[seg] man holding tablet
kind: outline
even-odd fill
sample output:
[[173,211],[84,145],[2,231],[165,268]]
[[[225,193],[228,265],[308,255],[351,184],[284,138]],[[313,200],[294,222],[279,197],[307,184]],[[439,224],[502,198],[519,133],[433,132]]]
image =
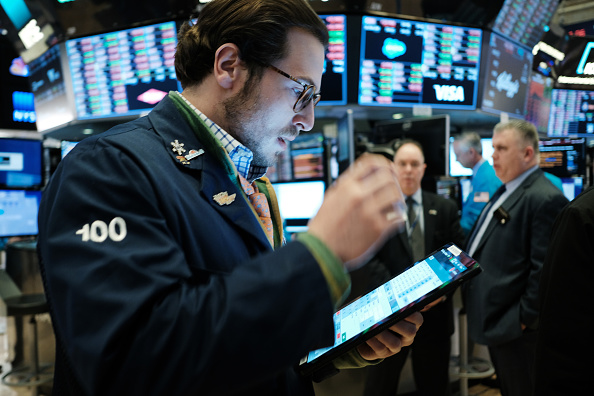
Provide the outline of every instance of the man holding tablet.
[[[188,21],[180,28],[174,66],[184,92],[170,92],[148,115],[80,142],[62,161],[45,190],[39,217],[39,250],[43,276],[57,342],[54,392],[60,396],[199,395],[314,395],[311,379],[295,371],[300,358],[310,351],[334,343],[333,314],[350,289],[349,271],[362,265],[401,224],[403,199],[390,162],[374,155],[361,158],[326,193],[323,204],[300,239],[285,244],[274,191],[264,174],[299,133],[313,128],[315,106],[319,99],[328,33],[324,23],[304,0],[213,0],[203,7],[196,23]],[[423,316],[417,312],[357,348],[340,365],[359,366],[393,354],[412,342]]]

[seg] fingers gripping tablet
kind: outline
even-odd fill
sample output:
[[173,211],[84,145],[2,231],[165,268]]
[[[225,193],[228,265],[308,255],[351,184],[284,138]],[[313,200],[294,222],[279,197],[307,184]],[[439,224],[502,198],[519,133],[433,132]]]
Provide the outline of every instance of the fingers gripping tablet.
[[299,366],[302,373],[307,375],[328,364],[334,359],[376,335],[416,311],[420,311],[428,304],[452,291],[463,282],[479,274],[482,270],[476,261],[454,244],[447,244],[424,259],[414,264],[403,272],[372,291],[342,308],[333,315],[335,334],[335,345],[309,352],[301,361]]

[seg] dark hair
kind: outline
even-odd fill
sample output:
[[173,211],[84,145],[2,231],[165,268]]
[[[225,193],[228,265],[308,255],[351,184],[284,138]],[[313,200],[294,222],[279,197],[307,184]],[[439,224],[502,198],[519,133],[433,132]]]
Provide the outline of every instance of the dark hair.
[[178,34],[178,41],[175,59],[175,69],[177,77],[183,88],[200,84],[213,70],[215,53],[220,46],[226,43],[232,43],[238,46],[241,58],[247,65],[249,78],[260,75],[265,66],[287,56],[287,33],[292,28],[301,28],[315,36],[325,48],[328,44],[328,32],[324,23],[305,0],[213,0],[202,9],[195,24],[187,22],[182,25]]

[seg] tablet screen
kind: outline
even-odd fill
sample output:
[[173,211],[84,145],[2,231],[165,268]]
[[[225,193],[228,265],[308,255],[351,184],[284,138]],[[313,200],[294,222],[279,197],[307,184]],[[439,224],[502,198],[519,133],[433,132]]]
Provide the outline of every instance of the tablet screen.
[[339,310],[333,316],[335,334],[334,345],[329,347],[312,351],[302,360],[301,364],[310,363],[332,350],[354,338],[366,333],[384,323],[395,314],[401,313],[420,302],[419,310],[431,301],[422,302],[428,297],[436,294],[440,296],[446,293],[431,293],[450,284],[455,280],[461,279],[462,275],[471,268],[481,269],[475,261],[455,245],[447,245],[384,284]]

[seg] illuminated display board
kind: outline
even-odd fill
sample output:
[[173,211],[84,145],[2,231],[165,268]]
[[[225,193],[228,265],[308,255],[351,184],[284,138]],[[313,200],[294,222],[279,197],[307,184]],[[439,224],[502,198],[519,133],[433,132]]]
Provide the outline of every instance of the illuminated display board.
[[358,103],[362,105],[385,106],[400,106],[429,105],[438,108],[475,109],[480,62],[482,33],[481,29],[397,19],[365,16],[362,23],[359,92]]
[[32,91],[34,94],[34,103],[36,115],[36,123],[38,131],[45,131],[66,124],[74,119],[73,109],[67,95],[66,83],[61,60],[64,50],[63,45],[55,45],[28,65],[30,72],[29,78]]
[[527,105],[526,120],[534,124],[539,132],[546,133],[547,131],[550,112],[553,86],[555,80],[537,73],[532,73],[529,87]]
[[594,91],[553,89],[552,96],[552,103],[550,113],[548,128],[548,136],[553,137],[575,136],[580,137],[594,137]]
[[329,105],[346,105],[347,101],[347,83],[346,50],[347,46],[346,35],[346,15],[320,15],[320,17],[326,24],[329,34],[329,45],[325,55],[324,72],[322,76],[321,91],[322,95],[318,106]]
[[528,87],[532,66],[533,56],[531,51],[499,35],[492,33],[489,39],[489,45],[487,49],[487,63],[485,69],[485,81],[482,98],[481,109],[488,112],[497,113],[504,112],[517,117],[525,117]]
[[559,0],[506,0],[503,5],[493,25],[493,30],[498,32],[521,44],[529,46],[531,48],[538,43],[545,31],[545,28],[551,19],[559,3]]
[[559,177],[570,177],[578,175],[584,175],[586,167],[586,143],[585,138],[555,138],[547,140],[543,140],[539,141],[540,160],[540,168]]
[[158,24],[66,41],[66,47],[71,75],[77,119],[124,116],[138,114],[152,109],[169,91],[178,89],[174,66],[174,56],[177,42],[175,22]]

